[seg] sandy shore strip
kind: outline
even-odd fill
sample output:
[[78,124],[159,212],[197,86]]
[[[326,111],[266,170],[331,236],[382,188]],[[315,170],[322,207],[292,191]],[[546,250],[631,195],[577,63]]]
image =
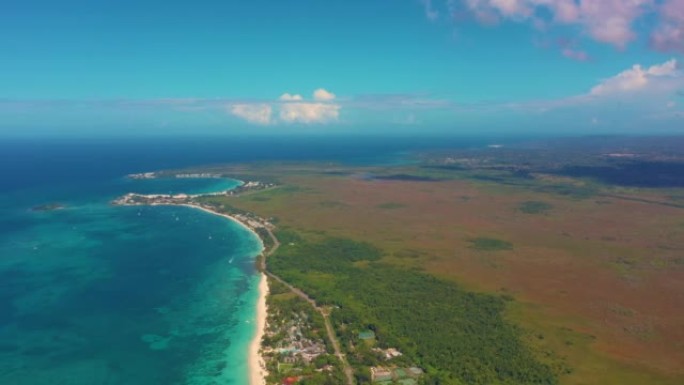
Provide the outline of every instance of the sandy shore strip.
[[267,373],[264,360],[260,352],[261,348],[261,343],[266,326],[267,310],[266,299],[269,289],[266,275],[260,272],[259,295],[256,318],[257,322],[257,330],[250,347],[249,356],[250,375],[249,382],[250,385],[265,385]]
[[[267,373],[265,363],[260,352],[261,348],[261,343],[266,327],[267,313],[266,298],[269,291],[267,277],[263,272],[259,272],[259,297],[257,302],[256,321],[256,332],[249,348],[248,363],[250,372],[249,375],[249,385],[265,385]],[[261,245],[260,254],[264,253],[264,244],[260,237],[251,227],[234,217],[227,214],[220,213],[195,204],[177,204],[180,206],[185,206],[201,210],[211,214],[220,216],[236,222],[253,233],[259,240]]]

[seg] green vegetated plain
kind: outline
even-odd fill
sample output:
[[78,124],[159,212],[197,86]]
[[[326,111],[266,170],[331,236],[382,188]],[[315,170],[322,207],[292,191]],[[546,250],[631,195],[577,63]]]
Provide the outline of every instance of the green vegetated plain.
[[[680,374],[645,365],[659,362],[640,356],[630,362],[606,353],[598,343],[606,340],[606,327],[592,314],[575,314],[559,300],[558,314],[549,310],[549,303],[529,301],[516,290],[506,291],[517,300],[498,294],[494,286],[487,294],[464,289],[467,279],[450,279],[469,266],[456,259],[448,262],[459,267],[443,275],[434,268],[423,271],[412,268],[434,262],[441,249],[429,249],[420,239],[392,238],[381,232],[384,228],[363,227],[364,235],[359,237],[357,223],[344,216],[330,220],[332,209],[362,216],[370,213],[411,220],[419,213],[421,201],[409,195],[387,194],[367,205],[357,198],[359,170],[328,172],[312,181],[301,177],[299,171],[282,175],[282,187],[237,198],[216,198],[216,203],[234,202],[246,210],[282,218],[273,220],[280,230],[276,234],[283,246],[268,259],[269,269],[329,308],[336,331],[360,384],[370,383],[369,366],[388,365],[370,349],[374,347],[395,347],[406,354],[398,366],[417,365],[428,372],[421,380],[424,384],[564,384],[573,385],[603,383],[640,384],[679,384]],[[588,272],[606,267],[619,271],[613,283],[621,288],[624,271],[638,273],[643,264],[651,273],[653,261],[622,252],[623,240],[610,232],[600,238],[571,225],[587,214],[602,220],[621,213],[617,207],[633,207],[632,202],[654,205],[641,207],[644,215],[660,207],[677,208],[681,191],[673,189],[668,202],[661,191],[618,187],[587,178],[549,173],[543,163],[540,174],[463,165],[405,167],[384,172],[389,176],[378,179],[377,188],[412,185],[401,192],[419,195],[426,191],[445,202],[477,204],[485,198],[493,198],[492,206],[481,206],[477,212],[463,205],[462,212],[476,218],[487,218],[492,227],[477,229],[453,241],[474,258],[505,258],[510,250],[518,256],[535,250],[518,226],[532,229],[542,223],[558,230],[562,242],[543,244],[549,260],[569,254],[582,256],[606,250],[606,260],[586,266]],[[474,226],[459,211],[445,228]],[[374,330],[377,339],[370,343],[359,339],[359,331]],[[574,301],[573,283],[564,282],[563,293]],[[501,219],[488,215],[490,210],[513,215]],[[638,239],[657,239],[655,234],[641,232]],[[639,346],[624,350],[629,354],[639,353]],[[621,221],[618,229],[631,229],[627,222]],[[672,222],[676,231],[684,225],[679,220]],[[529,266],[544,269],[545,265],[534,262]],[[327,237],[329,233],[350,239]],[[627,312],[621,308],[611,308],[613,312]],[[495,272],[506,277],[505,268]],[[387,254],[373,245],[387,248]],[[359,244],[356,239],[373,242]],[[668,263],[682,261],[673,257]]]
[[404,354],[406,360],[428,370],[422,381],[427,384],[557,384],[558,371],[548,364],[539,361],[521,339],[521,331],[505,319],[504,314],[509,299],[498,295],[469,292],[450,282],[444,281],[416,270],[401,269],[381,262],[382,251],[370,244],[346,239],[320,236],[315,239],[306,239],[299,233],[289,230],[279,230],[277,235],[283,245],[269,260],[270,270],[308,293],[320,304],[334,307],[331,316],[350,363],[356,368],[357,381],[361,384],[370,383],[367,367],[380,363],[367,344],[359,343],[358,332],[371,329],[375,332],[378,346],[399,348]]
[[478,237],[468,240],[471,244],[471,248],[476,250],[483,251],[489,251],[512,250],[513,248],[513,244],[507,241],[502,240],[494,238],[484,237]]

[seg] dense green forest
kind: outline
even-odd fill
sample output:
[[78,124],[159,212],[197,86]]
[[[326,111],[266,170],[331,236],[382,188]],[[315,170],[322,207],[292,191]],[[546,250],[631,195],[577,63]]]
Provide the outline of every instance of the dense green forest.
[[332,318],[341,341],[347,352],[350,363],[357,368],[359,383],[365,383],[369,381],[363,366],[377,364],[377,359],[368,353],[363,342],[358,340],[358,332],[367,329],[375,331],[378,347],[398,347],[405,355],[403,364],[410,361],[424,368],[428,374],[422,380],[427,384],[557,384],[556,375],[548,366],[538,361],[522,342],[520,331],[503,318],[507,300],[499,296],[467,292],[453,283],[441,280],[420,271],[396,268],[380,262],[383,252],[369,244],[345,239],[327,237],[316,241],[306,240],[293,231],[281,230],[276,234],[283,245],[274,256],[269,258],[269,270],[306,291],[321,304],[333,306]]

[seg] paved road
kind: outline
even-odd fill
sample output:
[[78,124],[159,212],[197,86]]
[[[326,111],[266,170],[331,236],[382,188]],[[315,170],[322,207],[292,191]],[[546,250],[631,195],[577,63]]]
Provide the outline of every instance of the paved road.
[[324,319],[325,326],[329,341],[333,347],[335,354],[343,365],[343,370],[347,379],[348,385],[354,385],[354,381],[353,370],[342,353],[336,335],[329,317],[329,311],[322,307],[319,307],[316,302],[301,290],[291,285],[278,276],[268,271],[266,263],[266,258],[275,253],[281,244],[270,229],[267,228],[268,233],[273,242],[273,247],[264,253],[261,259],[260,267],[263,272],[268,276],[286,286],[292,292],[310,304],[315,310],[321,314]]

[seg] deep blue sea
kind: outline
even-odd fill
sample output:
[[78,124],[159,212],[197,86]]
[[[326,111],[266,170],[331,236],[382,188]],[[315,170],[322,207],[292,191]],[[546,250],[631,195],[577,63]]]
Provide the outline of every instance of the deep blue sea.
[[[405,162],[408,151],[430,147],[485,145],[489,140],[439,140],[322,138],[226,138],[190,139],[118,138],[104,139],[0,139],[0,385],[98,385],[247,384],[247,351],[255,329],[254,321],[258,279],[253,260],[260,247],[258,239],[239,225],[220,217],[185,207],[112,207],[110,200],[127,192],[156,193],[194,193],[224,190],[235,186],[237,181],[216,179],[129,180],[125,174],[207,164],[283,160],[321,160],[364,164]],[[47,212],[30,210],[34,206],[53,202],[64,204],[66,208]]]

